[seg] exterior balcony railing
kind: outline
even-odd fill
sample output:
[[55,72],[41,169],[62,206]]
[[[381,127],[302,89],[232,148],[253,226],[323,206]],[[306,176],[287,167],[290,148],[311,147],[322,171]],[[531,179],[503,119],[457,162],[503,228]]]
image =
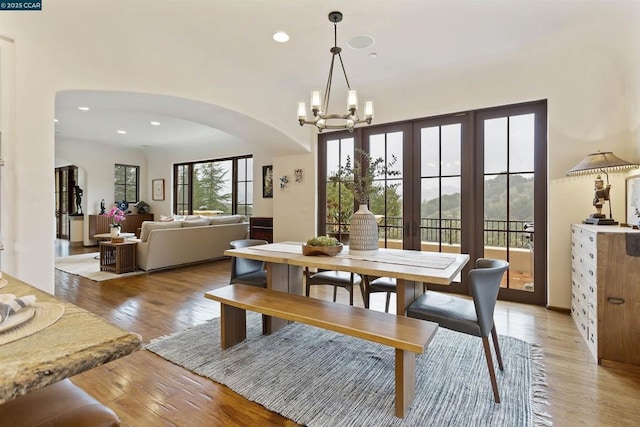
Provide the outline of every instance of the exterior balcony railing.
[[[524,229],[524,225],[533,221],[511,221],[486,219],[484,223],[484,245],[487,246],[529,249],[531,243],[530,236]],[[449,245],[461,245],[461,219],[453,219],[421,218],[420,223],[421,242],[438,242]],[[379,239],[402,240],[403,236],[404,226],[402,217],[385,217],[379,222]],[[339,228],[337,223],[327,223],[327,231],[334,233]],[[343,229],[346,233],[350,224],[343,224]]]
[[[509,251],[510,272],[525,275],[525,280],[532,280],[532,235],[524,230],[524,225],[533,221],[517,221],[495,220],[484,220],[484,238],[485,256],[500,259],[507,259],[507,247]],[[421,251],[438,251],[450,253],[459,253],[461,241],[461,219],[454,219],[420,218]],[[378,229],[379,229],[380,247],[401,248],[404,230],[403,217],[386,217],[381,219]],[[341,235],[330,230],[338,230],[338,224],[332,223],[327,223],[328,234],[341,238],[344,243],[348,243],[348,224],[343,224]]]

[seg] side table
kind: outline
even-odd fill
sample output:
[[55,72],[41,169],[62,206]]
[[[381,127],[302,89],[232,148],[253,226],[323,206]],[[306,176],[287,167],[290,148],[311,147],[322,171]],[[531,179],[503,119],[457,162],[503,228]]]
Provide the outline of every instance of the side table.
[[123,243],[114,243],[110,241],[106,241],[100,242],[100,271],[112,271],[118,274],[132,272],[137,269],[136,254],[136,250],[137,242],[125,240]]

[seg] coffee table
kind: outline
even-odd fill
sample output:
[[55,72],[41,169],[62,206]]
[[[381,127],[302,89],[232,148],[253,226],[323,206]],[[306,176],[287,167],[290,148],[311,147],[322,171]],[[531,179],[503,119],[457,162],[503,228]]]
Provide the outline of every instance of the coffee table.
[[137,242],[125,240],[123,243],[115,243],[108,241],[100,242],[100,271],[112,271],[119,274],[135,271],[137,269],[136,254],[136,250]]

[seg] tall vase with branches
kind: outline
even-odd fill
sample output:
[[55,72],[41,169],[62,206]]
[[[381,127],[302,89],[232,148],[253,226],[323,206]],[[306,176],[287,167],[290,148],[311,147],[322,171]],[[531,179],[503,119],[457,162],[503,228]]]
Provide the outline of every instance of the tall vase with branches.
[[370,154],[360,149],[356,149],[354,161],[348,156],[344,166],[340,166],[336,174],[330,177],[331,181],[342,183],[353,193],[355,201],[359,203],[359,208],[351,218],[349,249],[351,253],[364,254],[375,252],[378,248],[378,229],[376,217],[369,211],[368,204],[372,196],[384,190],[384,185],[376,185],[376,179],[400,175],[400,171],[394,169],[398,159],[393,155],[391,161],[387,163],[383,157],[372,158]]

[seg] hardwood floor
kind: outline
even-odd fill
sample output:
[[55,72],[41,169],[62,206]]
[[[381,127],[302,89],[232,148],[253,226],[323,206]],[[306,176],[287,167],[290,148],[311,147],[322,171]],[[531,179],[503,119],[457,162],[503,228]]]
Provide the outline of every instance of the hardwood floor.
[[[570,316],[540,307],[499,301],[495,316],[499,334],[513,336],[541,346],[544,351],[544,363],[547,375],[549,403],[548,412],[552,415],[554,426],[636,426],[640,417],[640,368],[616,369],[597,365],[592,359]],[[73,381],[119,414],[127,426],[255,426],[259,425],[286,426],[296,424],[243,398],[227,388],[176,366],[145,350],[135,353],[74,377]],[[230,261],[224,260],[204,264],[101,282],[95,282],[55,270],[55,294],[122,327],[141,334],[145,342],[201,323],[219,314],[218,304],[203,297],[203,292],[228,284]],[[58,240],[55,253],[60,256],[77,253],[95,251],[95,248],[69,248]],[[331,290],[322,286],[313,286],[312,297],[332,299]],[[372,309],[384,310],[384,293],[372,295]],[[348,294],[342,288],[338,292],[339,303],[348,303]],[[363,306],[361,295],[355,291],[355,305]]]

